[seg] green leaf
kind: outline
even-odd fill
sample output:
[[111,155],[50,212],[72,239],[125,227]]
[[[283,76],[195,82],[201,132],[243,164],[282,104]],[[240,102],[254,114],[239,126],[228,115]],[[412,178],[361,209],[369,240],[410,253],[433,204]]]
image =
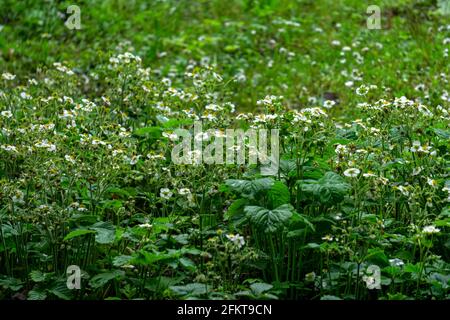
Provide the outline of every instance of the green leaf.
[[365,261],[381,266],[386,266],[390,265],[388,259],[383,250],[376,248],[372,248],[374,249],[368,249],[368,252],[364,259]]
[[227,220],[237,215],[242,214],[243,214],[245,206],[248,204],[248,200],[243,198],[242,198],[235,200],[228,208],[228,209],[224,215],[224,220]]
[[450,141],[450,131],[448,130],[446,130],[435,128],[433,130],[436,135],[448,141],[449,139]]
[[144,128],[140,128],[134,131],[133,134],[139,136],[150,136],[156,138],[157,138],[161,137],[163,129],[160,127],[142,127]]
[[319,300],[342,300],[342,299],[336,296],[330,295],[326,295],[320,298],[322,299]]
[[71,298],[71,290],[67,288],[67,286],[66,282],[62,281],[58,282],[57,282],[48,292],[53,294],[59,298],[65,300],[70,300]]
[[47,296],[47,294],[43,291],[32,289],[34,290],[29,291],[28,296],[28,300],[45,300]]
[[164,122],[163,125],[163,127],[167,129],[171,129],[180,128],[180,127],[190,125],[194,123],[195,122],[191,119],[169,119],[169,120]]
[[317,181],[313,180],[302,180],[297,182],[303,194],[303,199],[311,199],[320,201],[323,204],[336,204],[342,201],[344,197],[352,187],[349,184],[345,182],[344,178],[337,174],[333,172],[327,172],[324,176]]
[[90,286],[94,288],[99,288],[103,286],[112,280],[124,276],[124,272],[120,270],[115,270],[111,272],[102,273],[95,276],[89,281]]
[[187,269],[191,271],[195,271],[196,269],[195,263],[191,260],[191,259],[183,257],[179,259],[180,264]]
[[40,272],[42,271],[35,270],[30,272],[30,278],[35,282],[42,282],[46,280],[46,276],[47,274]]
[[297,172],[296,168],[297,168],[296,160],[292,159],[282,159],[284,160],[280,160],[280,172],[284,175],[282,176],[291,177],[296,176]]
[[291,222],[290,230],[301,229],[309,229],[314,232],[315,232],[315,227],[309,220],[307,216],[299,214],[300,213],[294,212],[292,217]]
[[126,255],[122,255],[114,257],[113,262],[112,262],[115,267],[120,267],[129,263],[129,262],[132,258],[132,256]]
[[230,179],[225,181],[226,185],[230,187],[231,190],[240,194],[244,197],[249,198],[253,198],[258,193],[263,191],[267,191],[271,188],[274,183],[273,179],[267,178],[260,178],[262,179],[250,180],[242,180]]
[[98,222],[93,225],[89,228],[96,231],[95,241],[98,243],[103,244],[110,244],[114,242],[115,238],[115,227],[109,222]]
[[290,194],[289,189],[283,182],[279,181],[275,181],[274,183],[268,192],[268,198],[273,208],[279,207],[280,206],[284,204],[288,204],[290,201]]
[[225,45],[224,51],[228,53],[234,53],[238,51],[239,50],[239,46],[237,45],[227,45],[226,47]]
[[168,259],[175,258],[180,255],[180,252],[175,250],[171,253],[151,252],[146,251],[144,250],[140,250],[133,255],[133,259],[129,262],[132,264],[141,265],[149,265],[154,264],[154,263],[159,261]]
[[23,282],[20,280],[15,278],[3,276],[0,276],[0,287],[2,287],[5,289],[9,289],[13,291],[17,291],[21,289],[23,286]]
[[171,286],[170,289],[175,293],[182,296],[186,296],[187,295],[192,296],[196,296],[203,295],[207,293],[209,288],[206,284],[198,283],[191,283],[184,286]]
[[94,230],[84,229],[78,229],[69,233],[63,240],[65,241],[69,240],[73,238],[79,237],[84,235],[87,234],[95,233],[95,231]]
[[277,231],[283,227],[291,217],[293,213],[293,208],[290,204],[285,204],[273,210],[270,210],[262,207],[256,206],[246,206],[244,210],[247,216],[254,225],[258,228],[265,232],[273,233]]
[[443,15],[450,15],[450,1],[448,0],[439,0],[438,3],[438,8],[437,12]]
[[255,295],[259,295],[273,288],[274,287],[270,284],[264,283],[254,283],[250,285],[251,290],[252,290]]

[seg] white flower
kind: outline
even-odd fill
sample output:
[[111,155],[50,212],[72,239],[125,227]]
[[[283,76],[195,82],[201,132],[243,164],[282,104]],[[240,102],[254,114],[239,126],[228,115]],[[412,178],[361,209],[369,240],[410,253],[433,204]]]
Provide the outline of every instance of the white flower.
[[344,174],[345,176],[353,178],[357,177],[360,173],[360,170],[356,168],[350,168],[346,170],[345,169]]
[[305,281],[309,282],[313,282],[315,280],[316,276],[315,272],[311,272],[305,275]]
[[65,155],[65,160],[73,164],[74,164],[76,163],[73,157],[69,155]]
[[169,191],[171,190],[167,188],[161,188],[160,191],[160,197],[164,199],[169,199],[173,196],[173,192]]
[[25,100],[29,100],[32,99],[31,95],[30,95],[25,92],[21,92],[20,95],[21,98]]
[[356,94],[360,96],[362,96],[366,95],[369,91],[369,87],[365,85],[362,85],[356,89]]
[[408,197],[410,193],[409,192],[407,188],[403,186],[399,185],[401,186],[394,187],[398,190],[405,196]]
[[135,165],[139,160],[141,156],[142,155],[134,155],[130,158],[132,159],[129,159],[129,164],[131,165]]
[[426,234],[430,234],[439,233],[440,231],[441,230],[432,225],[429,226],[425,226],[422,231],[422,232]]
[[152,227],[152,225],[148,223],[144,223],[144,224],[137,225],[141,228],[151,229]]
[[12,197],[12,201],[15,203],[23,204],[24,202],[24,193],[20,190],[16,190],[13,195]]
[[235,234],[229,234],[225,236],[234,244],[239,248],[240,248],[245,245],[245,241],[244,237],[239,235],[240,234],[233,235]]
[[326,100],[323,105],[325,108],[330,109],[336,104],[336,102],[332,100]]
[[433,187],[436,187],[438,185],[436,180],[429,178],[427,178],[427,184]]
[[172,81],[168,78],[163,78],[161,81],[164,85],[170,87],[172,83]]
[[8,152],[13,152],[18,153],[17,148],[15,146],[9,145],[1,145],[0,148]]
[[404,263],[401,259],[395,258],[393,259],[389,259],[389,262],[391,266],[403,266],[404,264]]
[[219,111],[223,109],[223,108],[216,104],[209,104],[205,106],[205,108],[206,110]]
[[11,111],[7,110],[6,111],[2,111],[1,114],[1,116],[8,118],[11,118],[12,116],[12,115]]
[[187,188],[182,188],[178,190],[178,193],[181,195],[187,195],[191,193],[189,189]]
[[420,141],[413,141],[412,146],[410,149],[410,151],[414,153],[418,151],[421,146],[421,145]]
[[367,288],[371,290],[374,289],[381,289],[381,286],[379,282],[374,276],[363,276],[363,280],[366,284]]
[[369,173],[365,173],[364,172],[363,177],[368,178],[372,177],[376,177],[378,176],[370,172]]
[[345,145],[338,144],[335,148],[335,152],[338,154],[344,154],[348,152],[347,146]]
[[149,154],[147,154],[147,158],[151,160],[155,159],[162,160],[166,160],[166,159],[163,155],[159,154],[155,155]]
[[418,176],[416,175],[420,174],[423,169],[422,167],[417,167],[419,168],[414,168],[412,174],[414,176]]
[[35,147],[40,148],[45,148],[50,152],[54,152],[56,151],[56,147],[55,145],[50,143],[46,140],[42,140],[42,141],[35,144]]
[[5,80],[14,80],[16,76],[17,75],[14,75],[10,73],[6,73],[8,72],[2,74],[2,78]]

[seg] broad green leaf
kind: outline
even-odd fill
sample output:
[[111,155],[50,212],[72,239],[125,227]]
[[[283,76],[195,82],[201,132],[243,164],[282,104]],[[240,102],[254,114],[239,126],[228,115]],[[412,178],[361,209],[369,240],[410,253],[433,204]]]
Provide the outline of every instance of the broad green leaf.
[[35,282],[42,282],[46,280],[46,276],[47,274],[40,272],[42,271],[35,270],[30,272],[30,278]]
[[137,129],[132,133],[138,136],[145,136],[147,135],[156,138],[160,137],[162,134],[163,129],[160,127],[145,127]]
[[5,289],[9,289],[13,291],[17,291],[21,289],[23,286],[23,282],[20,280],[15,278],[3,276],[0,276],[0,287],[4,288]]
[[125,274],[123,271],[119,270],[113,270],[115,271],[102,273],[95,276],[89,281],[90,286],[94,288],[99,288],[103,286],[111,280],[121,277]]
[[230,187],[231,190],[240,194],[244,197],[249,198],[254,198],[255,195],[260,192],[269,190],[272,186],[274,184],[274,180],[269,178],[260,178],[262,179],[250,180],[242,180],[230,179],[225,181],[226,185]]
[[71,290],[67,288],[67,285],[65,281],[58,281],[50,290],[49,288],[48,292],[53,294],[59,298],[65,300],[70,300],[71,298],[72,292]]
[[450,130],[445,130],[441,129],[435,128],[433,130],[435,134],[441,138],[442,138],[448,141],[449,139],[450,141]]
[[96,231],[95,241],[98,243],[103,244],[110,244],[114,242],[115,236],[115,227],[109,222],[98,222],[93,225],[89,228]]
[[64,239],[64,241],[70,240],[70,239],[82,236],[88,234],[95,233],[95,231],[94,230],[84,229],[78,229],[69,233]]
[[347,194],[351,187],[348,183],[345,182],[344,178],[337,174],[333,172],[327,172],[324,176],[317,181],[315,180],[302,180],[297,182],[303,194],[304,199],[314,199],[319,201],[324,204],[335,204],[341,202],[346,194]]
[[254,283],[250,285],[251,290],[253,291],[255,295],[259,295],[273,288],[274,287],[270,284],[264,283]]
[[275,181],[274,183],[268,192],[268,198],[273,208],[279,207],[280,206],[284,204],[288,204],[290,201],[290,194],[289,189],[283,182],[279,181]]
[[235,216],[243,213],[244,211],[244,207],[248,204],[248,200],[246,199],[241,198],[236,200],[228,207],[228,209],[224,215],[224,219],[227,220]]
[[187,269],[193,271],[195,271],[196,267],[194,262],[191,259],[183,257],[179,259],[180,264]]
[[47,295],[45,291],[37,290],[38,289],[34,289],[30,291],[29,290],[28,296],[28,300],[45,300],[47,297]]
[[189,125],[193,124],[194,121],[191,119],[169,119],[169,120],[164,122],[163,125],[163,127],[167,129],[171,129],[180,128],[180,127]]
[[171,286],[170,289],[177,294],[183,296],[188,296],[186,295],[193,296],[197,296],[206,294],[208,292],[209,288],[206,284],[198,283],[192,283],[182,286]]
[[121,256],[116,256],[113,260],[113,262],[112,262],[115,267],[120,267],[129,263],[129,262],[132,258],[132,256],[126,255],[119,255]]
[[364,260],[377,265],[382,266],[388,266],[389,262],[387,257],[382,249],[374,248],[370,249],[368,249],[368,252],[365,257]]
[[322,296],[320,300],[342,300],[341,298],[331,295],[324,295],[326,296]]
[[285,204],[273,210],[270,210],[262,207],[256,206],[246,206],[244,210],[247,216],[254,225],[262,231],[272,233],[277,231],[283,227],[291,217],[293,213],[293,208],[290,204]]

